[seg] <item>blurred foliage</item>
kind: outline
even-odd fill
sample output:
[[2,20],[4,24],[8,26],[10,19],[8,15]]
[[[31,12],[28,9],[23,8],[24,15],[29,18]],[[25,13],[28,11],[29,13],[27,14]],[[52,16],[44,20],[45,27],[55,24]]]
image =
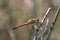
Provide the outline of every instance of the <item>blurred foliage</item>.
[[[58,5],[60,5],[60,0],[0,0],[0,40],[31,40],[31,36],[33,34],[34,29],[32,29],[31,25],[29,25],[19,28],[13,31],[11,30],[12,27],[16,26],[16,25],[19,25],[27,21],[27,20],[31,18],[39,18],[40,20],[41,21],[45,13],[45,14],[48,7],[52,7],[52,9],[48,17],[50,18],[50,24],[52,20],[54,15],[54,12],[55,12]],[[60,25],[59,24],[60,24],[60,16],[59,17],[56,23],[55,27],[52,33],[52,35],[51,35],[51,40],[60,40],[60,29],[59,29],[60,27],[59,27]],[[55,2],[55,1],[57,1]],[[14,35],[12,36],[12,35]],[[55,5],[56,4],[56,5]],[[59,14],[60,15],[60,14]],[[54,36],[55,35],[55,36]]]

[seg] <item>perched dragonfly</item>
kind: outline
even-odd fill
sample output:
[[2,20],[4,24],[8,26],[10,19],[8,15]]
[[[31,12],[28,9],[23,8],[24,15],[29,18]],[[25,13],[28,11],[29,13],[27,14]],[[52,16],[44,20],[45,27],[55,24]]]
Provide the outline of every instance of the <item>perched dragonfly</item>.
[[[33,24],[31,25],[35,28],[35,32],[34,35],[33,40],[37,40],[37,34],[39,31],[41,26],[43,29],[44,30],[46,30],[47,27],[44,27],[48,25],[48,20],[49,22],[48,15],[49,13],[51,8],[48,8],[48,9],[43,19],[41,20],[43,21],[39,21],[39,18],[34,18],[36,19],[32,18],[34,19],[30,19],[26,22],[20,25],[18,25],[11,29],[14,30],[20,27],[30,24]],[[44,26],[44,24],[45,24],[45,25]],[[43,35],[43,34],[42,33],[42,35]]]
[[50,8],[49,8],[46,13],[44,17],[41,22],[40,22],[39,22],[39,18],[35,18],[34,20],[34,18],[30,19],[26,22],[20,25],[18,25],[11,29],[14,30],[20,27],[30,24],[38,23],[37,25],[40,23],[40,25],[43,24],[43,23],[45,20],[50,10]]
[[26,22],[25,23],[14,27],[12,30],[14,30],[22,26],[24,26],[30,24],[38,23],[39,19],[37,18],[35,19],[30,19]]

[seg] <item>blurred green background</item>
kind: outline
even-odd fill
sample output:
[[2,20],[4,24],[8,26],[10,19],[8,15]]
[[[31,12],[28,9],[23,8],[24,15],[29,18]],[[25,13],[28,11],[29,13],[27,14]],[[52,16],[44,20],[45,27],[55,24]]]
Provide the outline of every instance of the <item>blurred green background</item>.
[[[40,20],[41,21],[46,12],[49,7],[53,8],[52,9],[48,17],[50,18],[50,24],[52,21],[53,17],[58,5],[60,5],[60,0],[0,0],[0,40],[31,40],[31,37],[33,33],[33,29],[32,29],[31,25],[28,25],[17,29],[13,31],[14,30],[9,30],[12,28],[17,25],[23,24],[25,22],[29,19],[34,18],[39,18]],[[60,13],[59,16],[54,28],[54,29],[51,35],[50,40],[60,40],[60,24],[59,26],[60,22]]]

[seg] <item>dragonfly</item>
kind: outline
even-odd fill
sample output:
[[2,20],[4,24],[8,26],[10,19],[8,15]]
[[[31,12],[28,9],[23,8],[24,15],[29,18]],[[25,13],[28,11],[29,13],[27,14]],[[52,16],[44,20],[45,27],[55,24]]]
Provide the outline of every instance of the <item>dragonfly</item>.
[[20,27],[30,24],[38,23],[39,19],[37,18],[35,19],[30,19],[26,22],[25,23],[14,27],[12,30],[14,30]]
[[[33,19],[30,19],[26,22],[20,25],[18,25],[11,29],[14,30],[20,27],[25,26],[30,24],[39,23],[39,18],[34,18],[36,19],[32,18]],[[49,8],[46,13],[44,17],[40,23],[40,25],[43,24],[43,23],[47,17],[48,14],[51,8]]]
[[[26,22],[20,25],[18,25],[11,29],[14,30],[23,26],[29,25],[30,24],[34,27],[35,31],[33,38],[33,40],[37,40],[37,36],[38,34],[41,27],[44,31],[42,34],[43,35],[46,29],[48,29],[47,25],[48,27],[49,20],[48,15],[51,9],[52,8],[48,8],[48,9],[43,19],[41,20],[43,21],[39,21],[39,18],[34,18],[30,19]],[[39,38],[41,35],[38,36]]]

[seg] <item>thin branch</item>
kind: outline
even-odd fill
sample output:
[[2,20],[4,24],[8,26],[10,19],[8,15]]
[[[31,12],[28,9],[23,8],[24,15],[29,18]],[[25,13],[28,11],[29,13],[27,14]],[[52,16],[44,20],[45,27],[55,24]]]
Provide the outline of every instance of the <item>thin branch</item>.
[[44,22],[51,9],[52,8],[48,8],[48,9],[44,17],[41,22],[42,24]]
[[[40,26],[39,27],[43,24],[48,14],[48,15],[51,9],[51,8],[48,8],[47,12],[46,13],[43,19],[42,19],[41,24],[39,24]],[[37,40],[39,38],[37,36],[39,31],[39,28],[38,29],[35,29],[36,31],[35,31],[35,35],[34,35],[33,40]],[[45,31],[42,34],[43,35],[45,33]],[[37,24],[37,26],[39,25]],[[47,22],[48,22],[48,21]],[[38,31],[37,30],[38,30]]]

